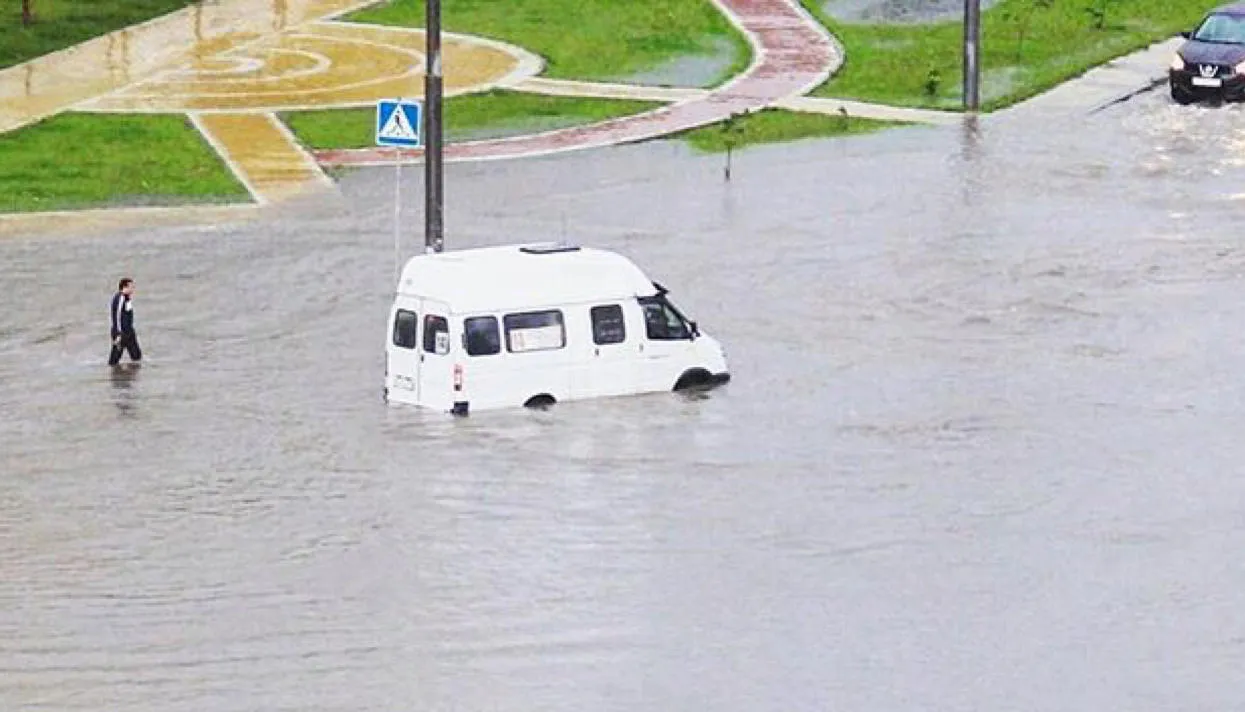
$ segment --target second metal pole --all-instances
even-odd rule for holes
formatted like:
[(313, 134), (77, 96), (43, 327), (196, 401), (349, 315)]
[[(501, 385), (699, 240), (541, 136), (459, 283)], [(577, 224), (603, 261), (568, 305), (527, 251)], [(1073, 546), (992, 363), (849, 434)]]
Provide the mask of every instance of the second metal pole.
[(963, 78), (963, 88), (964, 110), (975, 112), (979, 109), (980, 61), (980, 0), (965, 0), (964, 17)]
[(440, 0), (427, 0), (426, 11), (426, 35), (427, 39), (425, 81), (425, 186), (426, 190), (425, 213), (425, 242), (427, 252), (441, 252), (443, 248), (443, 191), (442, 168), (442, 68), (441, 45), (441, 13)]

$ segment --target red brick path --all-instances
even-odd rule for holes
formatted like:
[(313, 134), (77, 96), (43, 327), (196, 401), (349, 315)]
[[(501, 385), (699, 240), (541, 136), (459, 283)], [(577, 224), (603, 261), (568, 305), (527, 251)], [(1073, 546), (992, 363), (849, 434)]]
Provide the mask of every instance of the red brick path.
[[(806, 93), (826, 79), (842, 63), (842, 53), (830, 35), (793, 0), (713, 0), (742, 26), (754, 43), (754, 61), (747, 70), (727, 84), (700, 98), (667, 106), (645, 113), (588, 125), (511, 138), (450, 144), (444, 147), (445, 160), (487, 160), (539, 155), (639, 141), (715, 123), (737, 113), (763, 108), (780, 99)], [(314, 155), (321, 164), (333, 166), (385, 165), (394, 163), (393, 148), (375, 148), (316, 151)], [(403, 150), (402, 162), (417, 160), (422, 154), (421, 149)]]

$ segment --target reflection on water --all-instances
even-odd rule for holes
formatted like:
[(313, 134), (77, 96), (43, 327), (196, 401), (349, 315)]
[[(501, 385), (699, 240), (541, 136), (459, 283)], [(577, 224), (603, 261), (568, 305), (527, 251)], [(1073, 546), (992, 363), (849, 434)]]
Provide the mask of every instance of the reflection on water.
[(108, 71), (112, 79), (122, 85), (129, 83), (131, 79), (130, 73), (129, 30), (108, 34), (105, 60)]
[(122, 364), (114, 367), (109, 367), (110, 382), (114, 390), (113, 401), (119, 415), (128, 418), (133, 418), (137, 415), (136, 399), (136, 393), (133, 387), (139, 373), (141, 366), (137, 364)]
[(976, 114), (966, 114), (961, 123), (961, 132), (962, 144), (961, 156), (964, 161), (970, 163), (977, 161), (982, 157), (983, 142), (982, 137), (981, 117)]
[(970, 114), (963, 118), (960, 128), (960, 143), (959, 159), (961, 204), (967, 208), (976, 208), (987, 193), (984, 184), (998, 168), (990, 165), (986, 142), (983, 136), (980, 116)]
[[(660, 394), (451, 418), (382, 404), (383, 316), (391, 298), (393, 170), (359, 171), (344, 179), (347, 207), (299, 205), (260, 223), (0, 243), (10, 321), (0, 324), (0, 571), (0, 708), (44, 710), (621, 710), (1024, 709), (1230, 709), (1239, 702), (1244, 576), (1223, 557), (1245, 544), (1240, 446), (1245, 266), (1237, 232), (1242, 165), (1219, 138), (1233, 133), (1240, 113), (1174, 110), (1160, 94), (1085, 119), (900, 129), (876, 136), (747, 149), (726, 184), (720, 156), (692, 157), (680, 143), (657, 143), (539, 160), (447, 166), (447, 245), (459, 247), (562, 236), (624, 251), (673, 291), (681, 306), (725, 345), (734, 379), (721, 389), (683, 396)], [(100, 384), (99, 274), (144, 274), (144, 343), (160, 367), (114, 372)], [(419, 213), (421, 171), (403, 171), (403, 191)], [(51, 340), (47, 324), (71, 325)]]

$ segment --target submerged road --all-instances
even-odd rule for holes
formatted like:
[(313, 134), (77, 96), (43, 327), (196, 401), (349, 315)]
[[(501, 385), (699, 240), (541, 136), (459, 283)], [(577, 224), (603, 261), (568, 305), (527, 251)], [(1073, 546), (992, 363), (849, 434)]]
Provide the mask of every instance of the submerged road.
[[(976, 710), (1233, 709), (1245, 695), (1245, 575), (1232, 556), (1244, 547), (1245, 369), (1245, 250), (1239, 228), (1245, 172), (1245, 115), (1240, 107), (1179, 109), (1155, 92), (1087, 118), (1007, 117), (977, 127), (912, 127), (864, 137), (750, 149), (736, 155), (733, 181), (722, 182), (722, 158), (691, 156), (681, 144), (652, 143), (500, 164), (457, 164), (447, 167), (447, 248), (562, 237), (625, 252), (672, 290), (672, 299), (725, 344), (735, 380), (701, 398), (656, 395), (448, 420), (381, 403), (385, 313), (392, 293), (393, 170), (359, 170), (342, 182), (344, 207), (307, 201), (275, 208), (261, 219), (202, 227), (66, 232), (58, 238), (0, 241), (7, 293), (0, 351), (0, 709), (66, 712), (524, 710)], [(138, 279), (137, 322), (149, 360), (139, 371), (106, 370), (107, 298), (122, 273)], [(419, 250), (421, 217), (413, 208), (400, 221), (404, 254)], [(406, 171), (403, 195), (421, 195), (420, 171)]]

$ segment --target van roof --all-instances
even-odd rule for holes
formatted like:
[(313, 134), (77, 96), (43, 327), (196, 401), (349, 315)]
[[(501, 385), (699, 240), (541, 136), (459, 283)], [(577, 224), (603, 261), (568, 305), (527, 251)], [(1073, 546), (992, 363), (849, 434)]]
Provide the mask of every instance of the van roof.
[(455, 314), (543, 307), (606, 300), (617, 300), (657, 294), (657, 290), (652, 281), (630, 260), (616, 253), (599, 249), (549, 243), (528, 244), (468, 249), (418, 255), (408, 260), (402, 272), (398, 293), (445, 302)]

